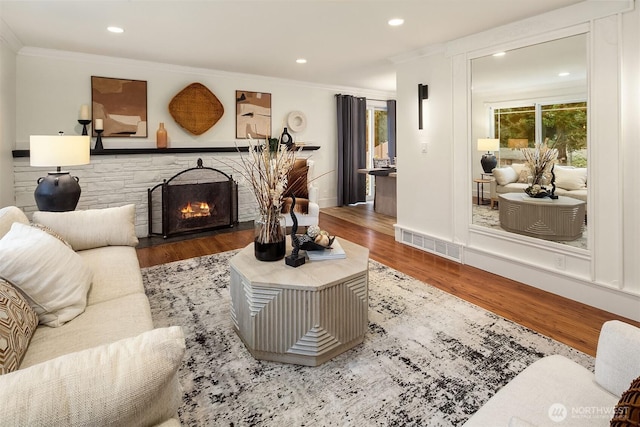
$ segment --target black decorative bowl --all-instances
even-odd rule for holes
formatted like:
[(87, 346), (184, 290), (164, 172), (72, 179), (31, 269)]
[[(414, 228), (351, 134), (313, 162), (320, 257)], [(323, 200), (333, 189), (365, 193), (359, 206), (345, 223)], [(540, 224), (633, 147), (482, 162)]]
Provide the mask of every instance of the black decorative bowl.
[(533, 198), (542, 198), (550, 196), (550, 194), (543, 186), (537, 193), (533, 193), (531, 187), (527, 187), (524, 191), (527, 195)]
[(304, 234), (305, 235), (299, 235), (298, 237), (300, 241), (300, 249), (308, 251), (317, 251), (331, 248), (331, 246), (335, 239), (335, 236), (329, 236), (329, 244), (326, 246), (321, 245), (313, 241), (308, 235)]

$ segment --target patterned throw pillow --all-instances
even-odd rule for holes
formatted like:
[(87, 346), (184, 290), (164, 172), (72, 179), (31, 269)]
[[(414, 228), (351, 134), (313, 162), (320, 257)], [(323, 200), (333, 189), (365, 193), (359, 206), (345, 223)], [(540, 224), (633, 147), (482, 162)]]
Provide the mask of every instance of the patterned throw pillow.
[(610, 427), (635, 427), (640, 426), (640, 377), (639, 377), (632, 381), (629, 389), (624, 392), (615, 408), (613, 417), (610, 423)]
[(21, 292), (4, 279), (0, 278), (0, 374), (4, 374), (17, 370), (21, 362), (26, 351), (31, 338), (38, 324), (38, 317), (35, 312)]

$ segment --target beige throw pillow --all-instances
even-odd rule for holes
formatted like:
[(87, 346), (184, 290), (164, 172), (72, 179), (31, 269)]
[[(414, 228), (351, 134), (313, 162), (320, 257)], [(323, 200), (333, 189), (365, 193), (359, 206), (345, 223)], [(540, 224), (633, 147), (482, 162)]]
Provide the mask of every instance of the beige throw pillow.
[(575, 168), (571, 167), (555, 166), (553, 170), (555, 177), (555, 186), (567, 190), (577, 190), (584, 189), (588, 186), (586, 185), (587, 177), (587, 168)]
[(182, 397), (177, 374), (186, 348), (181, 328), (176, 326), (152, 330), (131, 338), (58, 357), (0, 377), (0, 400), (3, 410), (1, 419), (10, 420), (12, 425), (29, 426), (145, 426), (156, 425), (176, 415)]
[(510, 167), (498, 168), (493, 169), (493, 175), (496, 180), (497, 184), (501, 185), (505, 185), (511, 183), (517, 182), (518, 178), (518, 174), (513, 168), (509, 166)]
[(20, 291), (7, 281), (0, 278), (0, 375), (14, 371), (18, 369), (21, 362), (27, 349), (32, 336), (38, 324), (38, 316), (32, 308), (27, 300)]
[(63, 212), (44, 212), (38, 211), (33, 213), (33, 221), (44, 225), (58, 233), (71, 244), (75, 251), (107, 246), (135, 246), (139, 243), (135, 233), (135, 205), (131, 204), (120, 207)]
[(86, 306), (87, 296), (91, 283), (93, 274), (82, 258), (58, 239), (39, 229), (19, 223), (14, 223), (11, 229), (0, 241), (0, 275), (20, 289), (27, 297), (32, 307), (38, 315), (40, 323), (54, 327), (60, 326), (83, 312)]
[(10, 206), (0, 209), (0, 238), (2, 238), (11, 228), (14, 222), (19, 222), (23, 224), (29, 224), (29, 220), (22, 210), (14, 206)]

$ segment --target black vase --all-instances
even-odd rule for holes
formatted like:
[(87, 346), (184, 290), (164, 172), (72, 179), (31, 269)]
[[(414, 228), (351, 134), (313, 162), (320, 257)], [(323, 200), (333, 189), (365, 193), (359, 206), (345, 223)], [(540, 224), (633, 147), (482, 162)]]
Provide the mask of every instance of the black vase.
[(281, 144), (285, 144), (290, 150), (293, 146), (293, 141), (292, 137), (288, 132), (287, 127), (285, 127), (281, 136), (280, 141)]
[(497, 166), (497, 160), (495, 156), (495, 155), (488, 153), (482, 156), (481, 160), (481, 164), (485, 173), (491, 173), (493, 169)]

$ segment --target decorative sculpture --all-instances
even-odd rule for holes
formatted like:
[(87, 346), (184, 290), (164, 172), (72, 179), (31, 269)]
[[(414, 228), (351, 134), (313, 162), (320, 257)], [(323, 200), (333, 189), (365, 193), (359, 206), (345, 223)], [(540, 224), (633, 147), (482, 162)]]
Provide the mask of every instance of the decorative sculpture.
[(555, 182), (555, 175), (554, 170), (555, 164), (553, 164), (551, 170), (551, 184), (552, 188), (550, 193), (549, 196), (552, 199), (558, 199), (558, 196), (556, 195), (555, 194), (556, 187)]
[(294, 195), (292, 195), (292, 204), (290, 208), (290, 215), (293, 223), (291, 231), (292, 251), (291, 255), (285, 257), (285, 264), (294, 267), (298, 267), (305, 263), (305, 256), (299, 254), (300, 246), (300, 241), (297, 235), (298, 222), (296, 217), (294, 211), (296, 200)]

